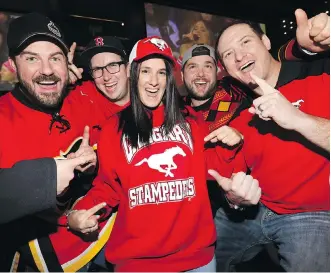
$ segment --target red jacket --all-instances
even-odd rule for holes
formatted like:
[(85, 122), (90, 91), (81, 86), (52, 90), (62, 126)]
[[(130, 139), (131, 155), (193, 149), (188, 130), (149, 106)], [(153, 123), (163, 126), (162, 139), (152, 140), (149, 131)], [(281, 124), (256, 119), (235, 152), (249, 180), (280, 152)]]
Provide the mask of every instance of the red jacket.
[[(126, 139), (122, 137), (122, 131), (118, 132), (118, 116), (112, 117), (102, 131), (98, 149), (100, 167), (98, 177), (92, 189), (75, 205), (75, 209), (87, 209), (101, 202), (108, 202), (108, 214), (114, 206), (119, 205), (117, 218), (106, 249), (106, 259), (110, 262), (116, 264), (116, 271), (184, 271), (202, 266), (210, 262), (214, 254), (214, 244), (216, 237), (209, 201), (206, 183), (206, 171), (204, 157), (204, 148), (203, 138), (208, 129), (202, 130), (204, 125), (191, 118), (187, 119), (191, 129), (191, 135), (176, 125), (171, 134), (165, 137), (160, 134), (160, 127), (163, 123), (164, 107), (162, 106), (153, 112), (153, 132), (150, 145), (140, 145), (136, 148), (132, 147)], [(232, 172), (219, 154), (209, 152), (208, 160), (229, 176)], [(218, 148), (221, 153), (224, 149)]]
[[(10, 92), (0, 98), (0, 123), (2, 128), (0, 136), (0, 168), (12, 167), (17, 162), (21, 160), (48, 157), (62, 157), (79, 148), (85, 124), (90, 126), (90, 145), (96, 144), (101, 125), (114, 113), (119, 110), (118, 106), (110, 102), (97, 91), (93, 83), (85, 82), (70, 93), (65, 99), (59, 113), (70, 123), (70, 129), (61, 133), (61, 129), (57, 128), (63, 126), (55, 121), (50, 131), (51, 115), (40, 111), (35, 110), (21, 102)], [(64, 217), (59, 219), (59, 224), (65, 227), (58, 226), (56, 233), (53, 228), (50, 239), (34, 240), (30, 241), (28, 249), (32, 252), (27, 256), (34, 258), (31, 262), (37, 266), (40, 271), (76, 271), (84, 265), (103, 247), (109, 236), (114, 217), (104, 224), (105, 228), (103, 233), (105, 237), (97, 243), (91, 242), (84, 242), (77, 236), (66, 230)], [(62, 209), (67, 208), (72, 192), (68, 191), (58, 198)], [(55, 255), (54, 250), (58, 256), (59, 263), (53, 263), (54, 259), (49, 259), (49, 255)], [(37, 227), (32, 226), (24, 227), (24, 233), (28, 233)], [(79, 185), (80, 179), (76, 178)]]

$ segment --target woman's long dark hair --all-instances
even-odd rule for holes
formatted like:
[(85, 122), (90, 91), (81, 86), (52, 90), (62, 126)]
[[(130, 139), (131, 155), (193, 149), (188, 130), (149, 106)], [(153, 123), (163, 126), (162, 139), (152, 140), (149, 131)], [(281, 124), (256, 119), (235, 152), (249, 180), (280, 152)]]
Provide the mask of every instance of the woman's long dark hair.
[(176, 86), (173, 74), (173, 64), (167, 59), (159, 55), (151, 55), (137, 62), (133, 61), (130, 70), (130, 95), (131, 105), (121, 112), (120, 115), (119, 130), (123, 128), (123, 133), (128, 139), (130, 143), (133, 147), (137, 147), (139, 142), (148, 143), (152, 133), (153, 124), (152, 109), (147, 108), (140, 100), (138, 92), (138, 85), (140, 65), (143, 61), (152, 58), (161, 58), (164, 60), (166, 68), (166, 89), (162, 101), (165, 107), (164, 114), (164, 121), (161, 127), (161, 131), (164, 136), (170, 133), (176, 124), (180, 125), (185, 130), (189, 133), (189, 128), (185, 121), (185, 117), (189, 115), (180, 96)]

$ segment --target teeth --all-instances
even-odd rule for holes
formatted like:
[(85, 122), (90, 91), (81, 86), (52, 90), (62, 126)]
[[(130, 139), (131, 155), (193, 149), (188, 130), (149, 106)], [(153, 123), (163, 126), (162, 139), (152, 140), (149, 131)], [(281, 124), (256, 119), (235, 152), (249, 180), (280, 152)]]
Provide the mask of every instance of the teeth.
[(108, 87), (112, 87), (116, 85), (118, 83), (113, 83), (111, 84), (107, 84), (104, 86)]
[(154, 93), (158, 91), (158, 89), (146, 89), (146, 91)]
[(196, 81), (195, 84), (206, 84), (208, 82), (202, 81)]
[(52, 85), (56, 83), (55, 81), (41, 81), (43, 82), (38, 82), (38, 84), (47, 85)]
[(250, 65), (254, 63), (254, 61), (249, 61), (249, 62), (245, 64), (241, 67), (240, 66), (240, 70), (242, 70), (246, 68)]

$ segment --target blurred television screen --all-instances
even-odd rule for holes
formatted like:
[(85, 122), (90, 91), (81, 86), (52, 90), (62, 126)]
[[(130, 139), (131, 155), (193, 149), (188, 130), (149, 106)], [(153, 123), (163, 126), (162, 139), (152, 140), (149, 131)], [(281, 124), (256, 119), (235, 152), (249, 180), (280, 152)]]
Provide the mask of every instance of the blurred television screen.
[[(204, 43), (213, 47), (219, 31), (225, 25), (235, 18), (226, 17), (205, 13), (160, 5), (152, 3), (145, 3), (146, 32), (148, 36), (156, 35), (162, 37), (168, 44), (171, 48), (173, 52), (177, 57), (182, 56), (186, 49), (197, 43)], [(265, 31), (265, 25), (261, 24), (262, 29)]]
[[(226, 17), (205, 13), (190, 10), (182, 9), (150, 3), (145, 3), (146, 32), (148, 37), (156, 35), (164, 39), (171, 48), (174, 55), (180, 63), (184, 53), (186, 50), (195, 44), (207, 44), (214, 47), (218, 33), (222, 28), (224, 26), (235, 19), (234, 18)], [(218, 78), (221, 78), (226, 75), (221, 65), (219, 64)], [(182, 85), (181, 77), (175, 77), (179, 87)], [(264, 24), (260, 24), (264, 32), (266, 32), (266, 27)]]

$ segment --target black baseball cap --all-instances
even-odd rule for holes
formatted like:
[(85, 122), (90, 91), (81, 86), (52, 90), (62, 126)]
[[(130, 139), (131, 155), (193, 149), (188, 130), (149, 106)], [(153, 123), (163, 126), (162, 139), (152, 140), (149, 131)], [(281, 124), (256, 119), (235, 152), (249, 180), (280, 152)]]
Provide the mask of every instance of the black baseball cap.
[(120, 55), (126, 62), (127, 60), (127, 55), (124, 47), (120, 39), (110, 36), (98, 36), (89, 42), (85, 49), (81, 54), (81, 60), (84, 64), (84, 65), (88, 66), (93, 56), (99, 53), (106, 52), (114, 53)]
[(217, 63), (217, 62), (214, 48), (206, 44), (196, 44), (194, 45), (185, 51), (182, 60), (182, 69), (184, 69), (186, 62), (192, 58), (196, 56), (206, 55), (211, 57), (214, 61), (216, 65)]
[(9, 55), (13, 56), (17, 55), (23, 50), (30, 44), (37, 41), (48, 41), (53, 43), (60, 47), (63, 51), (65, 55), (69, 52), (68, 48), (64, 40), (63, 34), (58, 26), (47, 17), (41, 14), (37, 13), (28, 13), (30, 14), (23, 15), (11, 21), (9, 25), (7, 36), (7, 43), (9, 51)]

